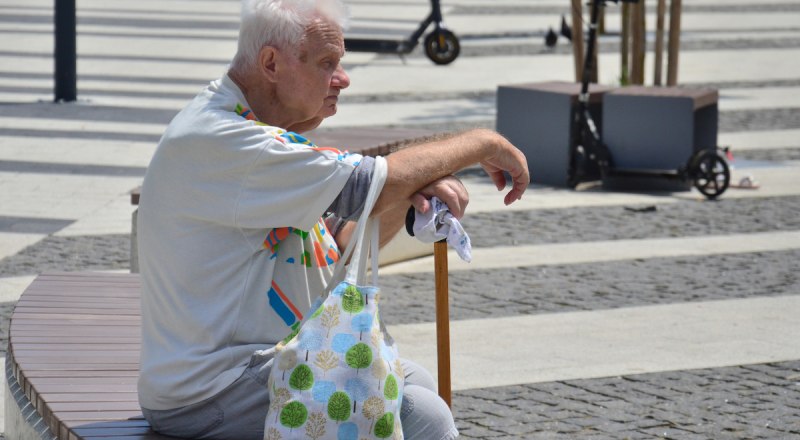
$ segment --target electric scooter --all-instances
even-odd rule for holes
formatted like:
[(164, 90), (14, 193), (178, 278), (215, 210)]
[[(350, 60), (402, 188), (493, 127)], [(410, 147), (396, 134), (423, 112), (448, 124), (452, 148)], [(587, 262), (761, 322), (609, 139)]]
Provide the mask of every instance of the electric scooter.
[[(609, 1), (616, 3), (620, 0), (591, 0), (591, 18), (582, 76), (582, 80), (577, 109), (574, 114), (574, 141), (570, 149), (570, 162), (568, 176), (568, 184), (573, 188), (583, 182), (616, 177), (659, 178), (690, 182), (708, 199), (714, 199), (720, 195), (728, 188), (730, 180), (730, 170), (726, 160), (726, 151), (716, 146), (710, 146), (696, 150), (687, 161), (685, 165), (676, 170), (622, 169), (615, 167), (611, 151), (601, 138), (595, 122), (589, 110), (589, 88), (597, 34), (597, 25), (599, 14), (599, 8)], [(621, 0), (628, 3), (638, 3), (639, 0)]]
[(455, 34), (446, 28), (443, 21), (440, 5), (440, 0), (431, 0), (431, 10), (427, 17), (422, 21), (417, 29), (407, 39), (399, 40), (375, 39), (345, 38), (345, 47), (347, 51), (356, 52), (368, 52), (403, 55), (410, 53), (416, 48), (420, 38), (432, 23), (435, 28), (425, 36), (423, 44), (426, 56), (438, 65), (445, 65), (454, 61), (460, 53), (460, 46), (459, 41)]

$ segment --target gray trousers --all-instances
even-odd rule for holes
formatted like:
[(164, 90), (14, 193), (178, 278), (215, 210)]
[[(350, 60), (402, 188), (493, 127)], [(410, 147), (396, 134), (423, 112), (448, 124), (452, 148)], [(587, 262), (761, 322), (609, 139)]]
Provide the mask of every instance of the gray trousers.
[[(236, 440), (263, 440), (264, 424), (269, 403), (267, 382), (272, 365), (274, 351), (256, 352), (241, 377), (217, 395), (198, 403), (170, 410), (151, 410), (143, 408), (143, 414), (155, 431), (170, 436), (195, 439)], [(406, 375), (400, 416), (405, 440), (451, 440), (457, 438), (458, 434), (451, 411), (444, 401), (436, 393), (434, 380), (424, 368), (408, 360), (401, 360)]]

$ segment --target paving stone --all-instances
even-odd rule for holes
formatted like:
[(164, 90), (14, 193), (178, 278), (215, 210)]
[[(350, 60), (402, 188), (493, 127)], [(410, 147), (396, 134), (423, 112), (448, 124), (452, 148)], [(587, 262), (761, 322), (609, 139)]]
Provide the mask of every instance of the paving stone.
[[(454, 408), (457, 414), (479, 402), (470, 395), (481, 394), (480, 411), (505, 413), (504, 420), (518, 420), (518, 413), (526, 409), (517, 401), (512, 409), (500, 404), (504, 397), (525, 389), (536, 399), (536, 413), (548, 421), (534, 424), (536, 429), (530, 436), (520, 436), (516, 438), (569, 438), (560, 435), (572, 435), (583, 430), (600, 431), (590, 434), (610, 439), (629, 438), (633, 439), (646, 438), (755, 438), (762, 439), (791, 438), (800, 428), (800, 410), (785, 403), (800, 401), (800, 387), (786, 388), (784, 384), (764, 384), (758, 393), (758, 400), (740, 396), (739, 391), (731, 387), (742, 375), (754, 379), (754, 366), (747, 366), (636, 375), (620, 377), (533, 384), (454, 392)], [(757, 369), (762, 377), (787, 376), (800, 367), (800, 360), (781, 363), (759, 365)], [(669, 399), (641, 398), (642, 389), (653, 395), (678, 379), (686, 386), (685, 390)], [(607, 400), (599, 404), (584, 401), (588, 389), (595, 394), (606, 396)], [(459, 419), (460, 426), (471, 426), (472, 420)], [(549, 405), (538, 403), (547, 397)], [(729, 411), (737, 407), (742, 411)], [(687, 386), (693, 381), (696, 387)], [(563, 418), (571, 413), (575, 416)]]

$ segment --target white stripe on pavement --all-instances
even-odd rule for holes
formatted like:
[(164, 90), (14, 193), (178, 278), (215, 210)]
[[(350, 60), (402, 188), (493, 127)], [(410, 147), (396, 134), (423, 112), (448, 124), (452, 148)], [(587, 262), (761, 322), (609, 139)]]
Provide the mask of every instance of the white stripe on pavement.
[(129, 191), (141, 185), (142, 178), (136, 177), (89, 176), (62, 174), (48, 174), (0, 172), (0, 208), (0, 214), (7, 216), (41, 218), (80, 219), (108, 205), (114, 200), (121, 200), (129, 203)]
[(719, 133), (718, 142), (720, 146), (730, 146), (736, 159), (736, 153), (741, 150), (764, 150), (784, 148), (800, 148), (800, 129), (790, 129), (788, 130), (752, 131)]
[(156, 142), (112, 141), (101, 139), (57, 138), (42, 136), (13, 136), (5, 135), (0, 137), (0, 160), (83, 165), (144, 167), (148, 166), (156, 146)]
[[(796, 319), (800, 306), (800, 296), (769, 297), (638, 307), (598, 311), (561, 313), (476, 320), (455, 321), (450, 323), (453, 390), (459, 390), (567, 380), (786, 361), (800, 358), (800, 322)], [(436, 340), (434, 323), (390, 326), (389, 331), (397, 342), (401, 355), (419, 363), (432, 372), (436, 371)]]
[[(167, 124), (119, 122), (111, 122), (94, 120), (33, 118), (0, 116), (0, 129), (21, 129), (42, 131), (44, 137), (48, 131), (56, 130), (74, 132), (124, 133), (162, 136)], [(73, 105), (78, 113), (82, 104), (62, 104), (65, 105)]]
[[(780, 251), (800, 248), (800, 231), (789, 231), (690, 237), (633, 239), (516, 246), (508, 246), (488, 248), (472, 248), (472, 263), (465, 263), (452, 251), (448, 254), (450, 272), (458, 271), (520, 267), (594, 263), (635, 259), (704, 256), (723, 254)], [(433, 257), (424, 257), (417, 259), (386, 266), (381, 269), (381, 275), (433, 272), (434, 264)], [(521, 234), (534, 233), (526, 231), (517, 231)]]
[[(471, 197), (467, 214), (482, 212), (500, 212), (504, 210), (529, 210), (577, 207), (635, 205), (657, 205), (689, 200), (694, 200), (700, 203), (710, 203), (696, 190), (671, 193), (654, 193), (614, 192), (596, 188), (578, 191), (562, 188), (532, 185), (520, 200), (508, 206), (503, 205), (503, 198), (508, 189), (499, 193), (488, 178), (468, 177), (463, 179)], [(720, 197), (723, 199), (792, 196), (800, 195), (800, 162), (787, 162), (777, 165), (770, 163), (768, 167), (756, 162), (738, 161), (730, 181), (735, 182), (744, 175), (752, 175), (761, 185), (759, 189), (729, 189)]]
[(42, 234), (16, 233), (0, 232), (0, 260), (7, 257), (12, 256), (16, 254), (25, 248), (37, 242), (46, 237), (46, 235)]
[(26, 288), (29, 286), (36, 277), (34, 274), (29, 276), (24, 276), (0, 278), (0, 302), (12, 302), (17, 301)]

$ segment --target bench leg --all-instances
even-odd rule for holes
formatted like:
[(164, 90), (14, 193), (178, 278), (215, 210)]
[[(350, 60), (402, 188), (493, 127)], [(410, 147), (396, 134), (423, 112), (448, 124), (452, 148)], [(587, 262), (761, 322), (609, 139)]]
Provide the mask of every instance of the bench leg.
[(139, 273), (138, 251), (137, 228), (137, 224), (138, 208), (132, 212), (132, 226), (130, 238), (130, 273)]

